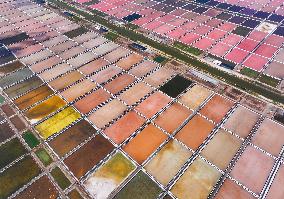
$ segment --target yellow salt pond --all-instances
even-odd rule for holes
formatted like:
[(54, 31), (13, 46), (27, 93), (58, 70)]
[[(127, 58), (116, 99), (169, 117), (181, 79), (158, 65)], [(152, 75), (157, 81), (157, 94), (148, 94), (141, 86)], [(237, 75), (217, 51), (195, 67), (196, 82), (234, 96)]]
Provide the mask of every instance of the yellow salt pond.
[(188, 91), (183, 95), (181, 97), (179, 100), (180, 101), (184, 104), (190, 108), (194, 110), (198, 108), (212, 93), (210, 90), (204, 87), (199, 85), (195, 85)]
[(190, 157), (192, 154), (191, 152), (175, 140), (172, 140), (164, 146), (158, 153), (145, 167), (146, 170), (152, 175), (162, 184), (166, 186), (171, 179), (176, 175), (183, 165)]
[(55, 95), (39, 104), (35, 106), (28, 110), (24, 113), (31, 123), (33, 124), (37, 122), (43, 118), (56, 111), (62, 107), (66, 105), (65, 101), (61, 98), (59, 96)]
[(52, 135), (60, 131), (75, 121), (80, 118), (80, 114), (73, 108), (72, 107), (68, 107), (63, 110), (59, 112), (53, 116), (41, 123), (35, 126), (35, 128), (44, 139), (46, 139)]
[(171, 190), (171, 191), (177, 198), (182, 199), (196, 199), (207, 198), (216, 183), (220, 177), (221, 173), (213, 167), (212, 167), (207, 163), (205, 161), (198, 157), (189, 167), (181, 177), (176, 183)]

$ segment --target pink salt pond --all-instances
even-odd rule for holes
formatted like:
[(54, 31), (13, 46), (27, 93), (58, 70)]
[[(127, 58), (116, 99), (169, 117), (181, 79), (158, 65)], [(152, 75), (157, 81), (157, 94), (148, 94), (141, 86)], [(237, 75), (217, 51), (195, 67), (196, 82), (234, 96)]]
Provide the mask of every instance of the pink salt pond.
[(191, 115), (192, 111), (187, 108), (183, 106), (178, 103), (174, 103), (167, 109), (159, 115), (157, 119), (154, 120), (154, 121), (157, 125), (161, 127), (169, 133), (172, 133)]
[(201, 110), (200, 113), (210, 119), (217, 123), (219, 123), (223, 118), (229, 110), (230, 110), (234, 103), (231, 101), (222, 97), (219, 95), (214, 95)]
[(231, 173), (231, 176), (257, 194), (259, 194), (260, 193), (271, 170), (275, 161), (272, 158), (268, 156), (264, 153), (257, 149), (251, 146), (248, 146), (243, 153), (240, 158), (235, 165)]
[(150, 118), (164, 107), (172, 100), (164, 94), (160, 92), (156, 92), (147, 98), (140, 104), (136, 107), (136, 110), (141, 113), (148, 118)]

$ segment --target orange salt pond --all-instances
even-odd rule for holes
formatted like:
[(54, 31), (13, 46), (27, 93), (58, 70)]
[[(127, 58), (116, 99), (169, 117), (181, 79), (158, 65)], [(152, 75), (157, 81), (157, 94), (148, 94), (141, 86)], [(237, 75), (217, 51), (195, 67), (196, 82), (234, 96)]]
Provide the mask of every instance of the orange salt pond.
[(127, 113), (113, 124), (109, 127), (105, 129), (104, 133), (116, 143), (119, 144), (123, 142), (126, 139), (140, 127), (142, 126), (142, 125), (145, 121), (146, 120), (133, 111), (131, 111)]
[(151, 124), (144, 129), (135, 137), (127, 144), (123, 147), (123, 150), (127, 153), (135, 160), (140, 164), (142, 164), (167, 138), (167, 135), (162, 132), (162, 131), (155, 126)]
[(104, 102), (112, 96), (107, 92), (101, 88), (97, 90), (86, 96), (75, 103), (74, 105), (81, 113), (85, 114), (87, 113), (96, 107), (100, 104)]
[(201, 110), (200, 113), (205, 116), (209, 119), (217, 123), (219, 123), (231, 108), (234, 104), (233, 102), (226, 99), (225, 98), (218, 95), (214, 95)]
[(131, 66), (132, 66), (137, 63), (143, 60), (143, 57), (140, 55), (134, 53), (132, 54), (131, 54), (125, 58), (122, 59), (116, 63), (116, 65), (125, 70), (127, 70), (131, 68)]
[(35, 103), (44, 99), (50, 95), (54, 93), (51, 88), (45, 85), (44, 85), (35, 89), (20, 97), (14, 100), (14, 102), (18, 107), (21, 110), (25, 109), (29, 107)]
[(173, 103), (170, 107), (160, 114), (154, 121), (157, 125), (161, 127), (169, 133), (173, 133), (192, 113), (192, 111), (187, 108), (183, 106), (178, 103)]
[(56, 111), (62, 107), (66, 105), (66, 102), (57, 95), (55, 95), (35, 106), (30, 109), (24, 113), (29, 120), (32, 124), (37, 122), (50, 114)]
[(201, 145), (213, 129), (214, 128), (214, 124), (204, 118), (199, 115), (195, 115), (176, 135), (175, 137), (182, 142), (192, 149), (195, 150)]

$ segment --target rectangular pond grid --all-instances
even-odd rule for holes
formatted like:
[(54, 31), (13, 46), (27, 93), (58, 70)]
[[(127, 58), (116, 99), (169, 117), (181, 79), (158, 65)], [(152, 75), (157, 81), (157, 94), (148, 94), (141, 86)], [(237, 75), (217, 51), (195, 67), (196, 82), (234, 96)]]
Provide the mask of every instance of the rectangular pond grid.
[[(6, 101), (0, 103), (0, 153), (8, 154), (0, 158), (0, 185), (15, 178), (10, 185), (5, 187), (0, 198), (24, 198), (28, 195), (36, 198), (40, 195), (51, 198), (61, 197), (88, 196), (96, 198), (133, 198), (187, 198), (192, 194), (206, 198), (222, 197), (239, 198), (233, 193), (238, 193), (247, 198), (270, 198), (282, 194), (279, 186), (283, 172), (283, 125), (261, 115), (203, 86), (185, 78), (175, 72), (98, 35), (55, 13), (30, 1), (21, 1), (0, 2), (1, 18), (1, 34), (0, 67), (4, 72), (0, 79), (0, 85), (3, 90), (0, 97)], [(244, 9), (215, 1), (208, 1), (205, 7), (198, 3), (165, 0), (159, 2), (138, 0), (134, 2), (127, 1), (103, 1), (92, 7), (106, 12), (114, 8), (138, 13), (126, 19), (130, 21), (141, 20), (148, 13), (158, 13), (163, 27), (158, 30), (165, 33), (187, 22), (179, 17), (183, 14), (198, 23), (210, 22), (208, 16), (212, 15), (211, 6), (229, 10), (232, 16), (220, 15), (219, 19), (242, 24), (253, 26), (248, 17), (234, 18), (233, 13)], [(228, 25), (224, 25), (224, 30), (214, 29), (214, 32), (197, 40), (195, 47), (210, 46), (213, 40), (224, 36), (225, 29), (232, 30)], [(245, 48), (252, 51), (258, 45), (267, 52), (273, 45), (255, 44), (256, 39), (244, 38), (237, 49)], [(275, 21), (277, 17), (260, 13), (265, 11), (260, 9), (254, 15), (259, 21), (268, 20)], [(272, 55), (264, 53), (262, 57), (270, 59)], [(276, 133), (272, 136), (267, 135), (271, 129)], [(206, 34), (209, 29), (198, 29)], [(202, 16), (203, 11), (211, 14)], [(250, 119), (242, 118), (245, 113)], [(206, 42), (199, 46), (198, 41)], [(245, 30), (238, 30), (242, 35)], [(26, 175), (19, 174), (25, 170)], [(184, 9), (192, 10), (191, 14)], [(175, 7), (185, 7), (180, 10)], [(46, 188), (42, 190), (42, 183)], [(220, 157), (214, 156), (217, 152)], [(206, 176), (198, 178), (202, 174)]]

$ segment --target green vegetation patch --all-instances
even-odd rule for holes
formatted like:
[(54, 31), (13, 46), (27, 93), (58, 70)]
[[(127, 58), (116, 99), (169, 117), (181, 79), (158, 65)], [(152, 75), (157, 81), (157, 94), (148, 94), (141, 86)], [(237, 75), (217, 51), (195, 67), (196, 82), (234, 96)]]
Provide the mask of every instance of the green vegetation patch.
[(0, 96), (0, 105), (4, 103), (5, 102), (5, 98), (1, 95)]
[(139, 26), (131, 23), (128, 23), (125, 27), (129, 28), (130, 29), (135, 30), (139, 28)]
[(40, 168), (38, 166), (32, 158), (31, 156), (28, 156), (21, 160), (11, 167), (10, 167), (2, 173), (0, 175), (0, 199), (5, 199), (20, 188), (27, 183), (41, 172)]
[(0, 169), (1, 169), (9, 164), (18, 158), (22, 155), (26, 153), (27, 151), (20, 141), (17, 139), (15, 138), (0, 146)]
[(164, 64), (169, 60), (167, 58), (159, 55), (160, 56), (155, 57), (153, 60), (158, 63), (163, 64)]
[(91, 1), (83, 3), (85, 5), (89, 5), (87, 6), (91, 5), (96, 4), (100, 2), (99, 0), (91, 0)]
[(41, 161), (44, 165), (45, 166), (46, 166), (50, 165), (53, 161), (49, 154), (48, 153), (44, 148), (40, 148), (42, 149), (39, 149), (35, 152), (37, 156)]
[(110, 31), (104, 35), (104, 37), (110, 40), (115, 41), (119, 36), (119, 35), (113, 32)]
[(251, 30), (248, 28), (242, 26), (238, 26), (235, 30), (232, 31), (232, 33), (245, 37), (249, 34)]
[(261, 82), (264, 83), (273, 87), (277, 87), (278, 83), (279, 85), (280, 80), (274, 78), (263, 74), (257, 79)]
[(76, 22), (78, 22), (82, 20), (79, 16), (75, 15), (71, 17), (70, 18), (70, 19)]
[(156, 198), (158, 197), (158, 196), (161, 192), (162, 191), (160, 187), (149, 177), (142, 171), (141, 171), (133, 178), (132, 178), (130, 182), (125, 186), (123, 188), (114, 198), (116, 199), (120, 199), (133, 198), (134, 195), (136, 199)]
[(199, 48), (191, 47), (189, 46), (179, 42), (175, 42), (174, 44), (174, 48), (175, 47), (181, 50), (197, 56), (198, 56), (203, 53), (203, 51), (198, 49)]
[(284, 115), (282, 114), (277, 113), (276, 115), (275, 113), (274, 120), (275, 120), (283, 124), (284, 124)]
[(259, 72), (256, 71), (246, 67), (244, 68), (239, 72), (242, 74), (252, 78), (257, 78), (259, 76)]
[(60, 188), (64, 190), (65, 189), (70, 186), (71, 182), (69, 180), (61, 170), (59, 167), (54, 168), (51, 172), (51, 174), (55, 181), (56, 181)]
[(80, 27), (74, 30), (69, 31), (64, 33), (64, 35), (72, 39), (73, 38), (83, 34), (89, 31), (87, 29), (83, 27)]
[(30, 148), (34, 148), (35, 147), (40, 143), (39, 141), (33, 133), (29, 131), (28, 131), (23, 134), (23, 138)]
[(96, 10), (92, 10), (91, 12), (96, 15), (101, 16), (99, 17), (104, 17), (108, 15), (100, 11)]

